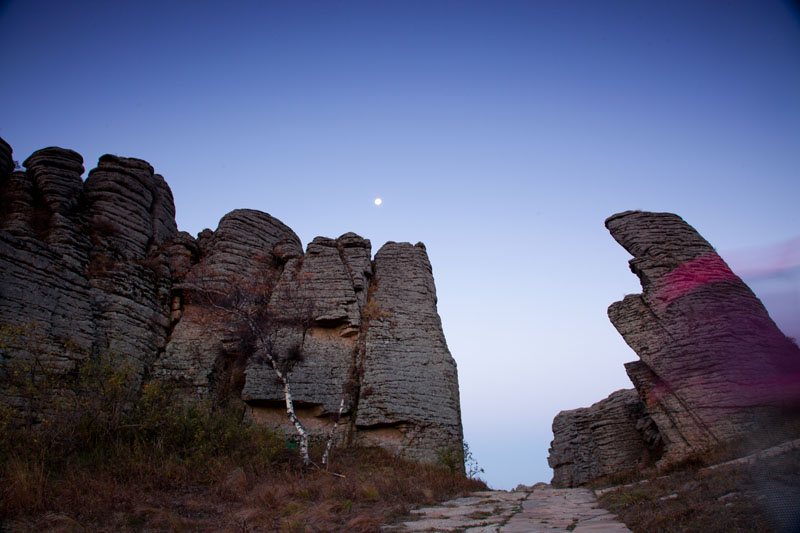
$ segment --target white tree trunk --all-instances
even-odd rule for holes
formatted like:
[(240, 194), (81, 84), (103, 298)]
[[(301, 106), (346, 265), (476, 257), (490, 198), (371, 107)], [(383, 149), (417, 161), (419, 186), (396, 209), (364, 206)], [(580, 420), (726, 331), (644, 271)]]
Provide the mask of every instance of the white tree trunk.
[(302, 423), (296, 415), (289, 383), (288, 376), (281, 371), (269, 350), (269, 344), (263, 335), (263, 333), (249, 317), (245, 317), (251, 331), (257, 335), (265, 357), (283, 386), (287, 416), (294, 426), (300, 437), (300, 447), (303, 458), (304, 466), (308, 467), (311, 463), (309, 452), (309, 437), (307, 431)]
[(307, 431), (299, 419), (296, 415), (294, 410), (293, 401), (288, 381), (283, 376), (281, 372), (276, 369), (276, 373), (283, 384), (287, 415), (289, 419), (294, 425), (301, 438), (300, 447), (305, 467), (310, 465), (309, 446), (309, 439)]
[[(251, 311), (240, 302), (228, 306), (219, 304), (214, 300), (214, 296), (225, 294), (217, 288), (202, 284), (194, 287), (199, 293), (205, 295), (209, 306), (222, 313), (231, 314), (240, 318), (257, 338), (266, 359), (283, 386), (287, 415), (300, 437), (300, 446), (304, 464), (307, 468), (311, 463), (309, 453), (309, 438), (307, 430), (296, 415), (289, 383), (289, 376), (282, 371), (270, 351), (271, 344), (265, 336), (265, 332), (254, 319)], [(302, 336), (305, 341), (305, 329)]]
[(327, 468), (330, 453), (333, 443), (336, 431), (343, 412), (345, 401), (344, 395), (341, 399), (339, 408), (338, 413), (333, 426), (329, 434), (326, 445), (326, 449), (322, 458), (322, 464)]

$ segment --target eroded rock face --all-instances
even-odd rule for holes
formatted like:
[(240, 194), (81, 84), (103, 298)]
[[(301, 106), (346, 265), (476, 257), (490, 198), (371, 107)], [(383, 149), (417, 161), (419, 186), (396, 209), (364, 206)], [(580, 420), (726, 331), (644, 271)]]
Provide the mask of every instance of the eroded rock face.
[(446, 347), (436, 307), (435, 287), (424, 245), (389, 243), (377, 254), (373, 268), (370, 241), (350, 232), (336, 239), (316, 237), (303, 252), (299, 238), (290, 228), (268, 214), (252, 210), (236, 210), (223, 217), (215, 231), (205, 230), (196, 238), (176, 229), (173, 197), (164, 179), (144, 160), (103, 155), (84, 183), (82, 157), (74, 151), (52, 147), (37, 151), (23, 163), (27, 170), (14, 172), (11, 148), (0, 139), (0, 356), (0, 401), (24, 411), (26, 399), (16, 394), (8, 379), (15, 368), (35, 360), (53, 372), (67, 372), (86, 359), (110, 352), (131, 366), (139, 382), (150, 379), (169, 384), (187, 401), (242, 401), (251, 419), (295, 434), (286, 419), (283, 389), (263, 358), (262, 347), (240, 323), (199, 296), (220, 288), (227, 299), (249, 290), (270, 287), (257, 302), (268, 311), (270, 346), (277, 356), (290, 355), (290, 382), (297, 412), (314, 438), (326, 436), (343, 399), (345, 413), (339, 440), (384, 446), (416, 459), (436, 461), (438, 450), (462, 447), (456, 366)]
[[(347, 385), (348, 381), (357, 379), (355, 367), (360, 323), (360, 308), (354, 285), (343, 255), (340, 240), (317, 237), (307, 247), (305, 255), (287, 263), (281, 276), (282, 289), (273, 295), (270, 305), (280, 310), (280, 316), (296, 317), (301, 324), (304, 320), (303, 315), (311, 314), (308, 321), (311, 325), (304, 338), (298, 328), (286, 328), (277, 350), (286, 350), (293, 345), (299, 346), (302, 359), (292, 369), (291, 382), (298, 403), (316, 414), (315, 424), (321, 432), (330, 422), (329, 416), (338, 411), (341, 400), (345, 398), (345, 414), (351, 413), (355, 407), (354, 391)], [(283, 392), (272, 371), (263, 360), (254, 359), (249, 362), (242, 397), (254, 405), (277, 406), (280, 422), (284, 424), (283, 406)], [(266, 410), (253, 409), (253, 416), (257, 419), (275, 418)], [(360, 241), (364, 249), (369, 254), (370, 242), (352, 234)]]
[(548, 463), (554, 470), (552, 485), (559, 488), (580, 486), (594, 479), (630, 470), (648, 459), (658, 442), (648, 442), (647, 427), (649, 423), (645, 409), (635, 389), (625, 389), (613, 393), (607, 398), (589, 407), (560, 412), (554, 419), (552, 428), (554, 436), (549, 452)]
[(678, 216), (666, 213), (627, 212), (609, 217), (605, 224), (614, 238), (634, 256), (630, 263), (631, 269), (640, 279), (643, 291), (641, 295), (629, 295), (609, 308), (609, 318), (628, 344), (640, 356), (640, 361), (626, 365), (627, 371), (663, 436), (668, 460), (679, 459), (689, 452), (729, 441), (773, 425), (800, 403), (800, 350), (776, 326), (759, 300), (704, 239)]
[[(423, 244), (389, 243), (384, 245), (375, 257), (375, 272), (367, 316), (363, 370), (357, 425), (362, 432), (370, 429), (396, 440), (398, 448), (405, 447), (414, 458), (430, 461), (436, 460), (436, 451), (443, 448), (461, 449), (462, 431), (456, 365), (447, 348), (436, 306), (436, 297), (431, 267)], [(369, 434), (364, 432), (365, 439), (369, 439)]]
[(221, 218), (216, 232), (203, 232), (197, 244), (197, 261), (190, 263), (182, 281), (173, 287), (173, 325), (164, 354), (154, 363), (153, 378), (172, 384), (192, 400), (200, 400), (227, 395), (232, 387), (241, 390), (244, 368), (253, 346), (241, 346), (239, 340), (242, 335), (231, 321), (231, 317), (208, 308), (203, 301), (191, 302), (191, 292), (180, 288), (186, 284), (212, 288), (216, 282), (248, 284), (264, 272), (277, 271), (275, 249), (280, 248), (281, 257), (300, 257), (302, 253), (299, 239), (292, 230), (268, 214), (253, 210), (235, 210)]
[[(608, 446), (598, 446), (592, 436), (594, 427), (601, 427), (618, 415), (594, 408), (562, 412), (556, 417), (550, 463), (554, 468), (554, 483), (569, 487), (609, 473), (595, 466), (602, 463), (604, 454), (625, 457), (623, 443), (645, 442), (649, 457), (661, 466), (683, 460), (689, 453), (702, 452), (714, 446), (747, 441), (749, 446), (758, 446), (762, 436), (790, 429), (800, 418), (800, 349), (776, 327), (761, 302), (697, 231), (675, 214), (629, 211), (607, 218), (606, 225), (613, 237), (632, 255), (630, 270), (640, 278), (643, 293), (628, 296), (608, 307), (610, 321), (641, 359), (624, 365), (646, 414), (637, 424), (626, 426), (627, 436), (621, 434)], [(627, 461), (617, 462), (618, 471), (633, 470), (637, 465), (633, 451)]]
[[(141, 378), (163, 348), (169, 324), (169, 294), (172, 276), (168, 254), (159, 250), (158, 245), (174, 237), (176, 231), (171, 194), (161, 178), (153, 175), (151, 167), (137, 169), (137, 184), (140, 189), (158, 192), (150, 195), (135, 194), (128, 175), (128, 160), (105, 155), (101, 160), (106, 193), (101, 192), (99, 178), (83, 184), (83, 158), (73, 151), (52, 147), (35, 152), (24, 163), (26, 171), (13, 172), (2, 184), (0, 212), (0, 315), (3, 329), (2, 370), (7, 373), (20, 366), (34, 363), (53, 372), (65, 372), (92, 354), (113, 352), (130, 365)], [(7, 374), (4, 384), (5, 401), (14, 406), (21, 406), (20, 389)], [(132, 217), (135, 212), (151, 215), (133, 225), (119, 218), (119, 212)], [(113, 198), (114, 208), (103, 207)]]

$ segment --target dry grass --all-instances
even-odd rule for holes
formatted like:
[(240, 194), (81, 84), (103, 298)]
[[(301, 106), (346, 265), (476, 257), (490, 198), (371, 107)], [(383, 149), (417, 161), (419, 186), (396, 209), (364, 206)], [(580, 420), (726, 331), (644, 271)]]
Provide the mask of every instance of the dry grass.
[(784, 455), (763, 460), (751, 465), (733, 465), (711, 470), (703, 469), (700, 460), (647, 482), (603, 494), (600, 498), (601, 504), (614, 513), (635, 532), (676, 532), (693, 531), (716, 532), (755, 532), (796, 531), (800, 528), (800, 451), (796, 450)]
[(260, 457), (208, 455), (203, 464), (139, 445), (100, 455), (64, 458), (46, 465), (16, 454), (5, 457), (0, 475), (0, 529), (15, 531), (308, 531), (377, 531), (380, 525), (393, 521), (418, 505), (432, 503), (485, 488), (484, 483), (453, 474), (441, 467), (419, 465), (396, 458), (379, 449), (353, 449), (337, 451), (333, 466), (342, 478), (321, 470), (304, 471), (298, 457), (289, 452), (277, 461), (265, 461)]
[[(280, 435), (244, 422), (242, 409), (182, 404), (174, 392), (151, 382), (138, 393), (126, 367), (109, 354), (88, 360), (72, 374), (50, 373), (43, 364), (30, 367), (39, 374), (18, 372), (32, 378), (14, 385), (17, 392), (24, 392), (32, 408), (23, 423), (15, 423), (10, 410), (0, 409), (0, 531), (373, 531), (419, 504), (427, 504), (486, 488), (484, 483), (466, 478), (460, 469), (419, 465), (398, 459), (379, 449), (335, 450), (331, 465), (337, 474), (304, 468), (295, 443)], [(312, 457), (321, 457), (323, 450), (312, 450)]]

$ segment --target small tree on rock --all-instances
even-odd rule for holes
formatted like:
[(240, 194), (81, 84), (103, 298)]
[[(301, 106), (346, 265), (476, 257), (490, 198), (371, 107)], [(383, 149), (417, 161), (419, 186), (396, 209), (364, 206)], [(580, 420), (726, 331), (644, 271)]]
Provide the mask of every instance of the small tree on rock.
[[(291, 374), (296, 364), (303, 359), (303, 347), (306, 335), (315, 321), (315, 308), (313, 300), (299, 289), (303, 280), (282, 281), (278, 270), (272, 267), (270, 258), (266, 257), (257, 261), (257, 267), (246, 278), (232, 275), (226, 275), (200, 267), (193, 271), (182, 288), (187, 291), (193, 301), (229, 322), (231, 326), (251, 336), (257, 354), (265, 360), (282, 387), (287, 417), (295, 428), (300, 440), (300, 449), (305, 467), (311, 466), (308, 431), (296, 414), (291, 384)], [(287, 342), (286, 332), (293, 332), (299, 340)]]

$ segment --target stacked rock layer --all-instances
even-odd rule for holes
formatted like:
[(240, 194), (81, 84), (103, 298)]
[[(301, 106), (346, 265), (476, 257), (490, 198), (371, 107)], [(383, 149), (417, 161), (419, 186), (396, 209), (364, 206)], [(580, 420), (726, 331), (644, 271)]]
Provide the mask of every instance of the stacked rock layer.
[[(242, 401), (252, 420), (294, 433), (285, 416), (283, 389), (259, 350), (264, 350), (238, 322), (198, 296), (198, 287), (222, 288), (228, 300), (238, 294), (260, 304), (269, 320), (270, 348), (286, 361), (297, 412), (314, 437), (326, 435), (343, 402), (343, 440), (386, 447), (416, 460), (435, 461), (442, 450), (462, 448), (462, 435), (456, 366), (446, 346), (436, 306), (435, 286), (424, 245), (387, 243), (372, 260), (370, 242), (351, 232), (336, 239), (317, 237), (304, 250), (295, 232), (268, 214), (252, 210), (236, 210), (222, 218), (216, 231), (204, 230), (195, 238), (176, 228), (173, 197), (164, 179), (144, 160), (104, 155), (84, 183), (82, 157), (73, 151), (54, 147), (37, 151), (24, 162), (25, 171), (14, 171), (11, 147), (0, 138), (0, 344), (1, 402), (20, 413), (43, 408), (31, 405), (10, 378), (15, 369), (35, 365), (54, 373), (71, 372), (85, 360), (108, 353), (132, 368), (140, 386), (149, 380), (167, 383), (188, 401)], [(252, 299), (252, 291), (268, 290), (263, 299)]]
[[(657, 449), (661, 465), (679, 461), (694, 453), (748, 439), (754, 435), (790, 425), (797, 418), (800, 404), (800, 348), (779, 330), (760, 301), (696, 230), (675, 214), (629, 211), (607, 218), (606, 225), (614, 239), (633, 255), (630, 270), (639, 277), (643, 291), (610, 305), (608, 312), (611, 322), (641, 359), (625, 365), (647, 419), (638, 423), (629, 437), (614, 439), (598, 446), (580, 417), (592, 416), (596, 425), (605, 423), (606, 414), (595, 408), (591, 414), (580, 410), (562, 412), (556, 417), (550, 461), (555, 470), (554, 483), (569, 487), (601, 476), (638, 467), (636, 461), (607, 468), (603, 456), (620, 454), (635, 437), (652, 451)], [(568, 462), (563, 457), (580, 458)], [(573, 470), (589, 474), (574, 475)]]

